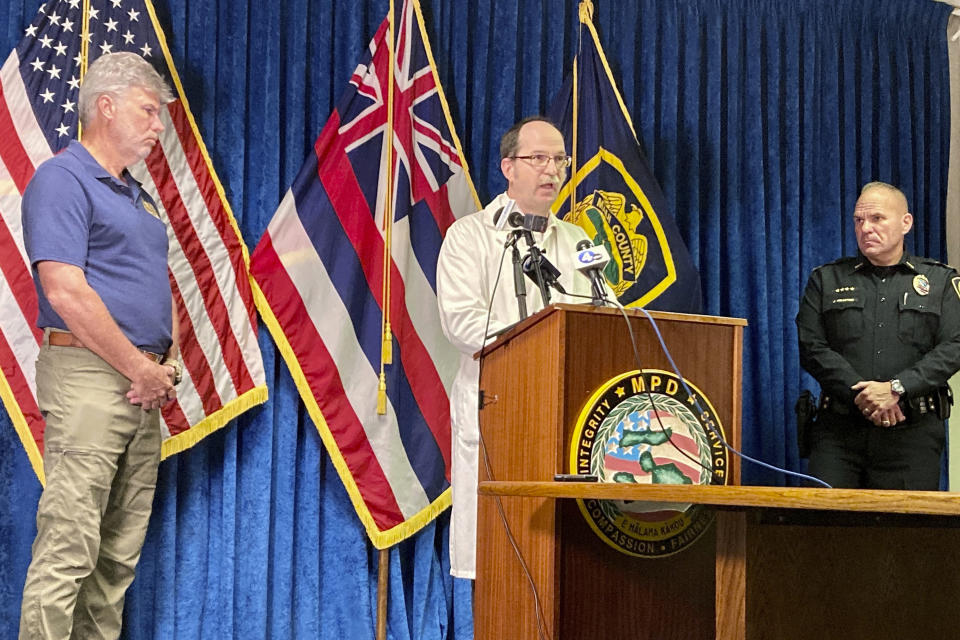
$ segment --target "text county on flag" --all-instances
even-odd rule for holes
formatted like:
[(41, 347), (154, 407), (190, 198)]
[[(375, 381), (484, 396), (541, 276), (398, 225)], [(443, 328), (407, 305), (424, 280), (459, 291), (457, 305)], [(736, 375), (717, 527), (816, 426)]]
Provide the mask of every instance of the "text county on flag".
[(630, 118), (614, 81), (592, 22), (590, 2), (580, 2), (581, 29), (586, 27), (590, 36), (582, 39), (582, 49), (574, 62), (574, 68), (551, 105), (549, 115), (560, 127), (567, 142), (574, 146), (571, 177), (554, 206), (557, 216), (583, 227), (594, 243), (604, 245), (612, 258), (604, 270), (605, 277), (623, 305), (682, 312), (697, 313), (703, 310), (699, 275), (668, 208), (666, 200), (639, 146)]

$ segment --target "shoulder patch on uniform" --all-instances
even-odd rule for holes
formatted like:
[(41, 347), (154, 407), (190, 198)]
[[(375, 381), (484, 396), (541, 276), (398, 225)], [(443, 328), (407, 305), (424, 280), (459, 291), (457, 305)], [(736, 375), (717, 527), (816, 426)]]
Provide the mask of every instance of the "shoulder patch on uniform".
[(951, 283), (959, 298), (960, 296), (960, 276), (955, 276), (951, 279)]

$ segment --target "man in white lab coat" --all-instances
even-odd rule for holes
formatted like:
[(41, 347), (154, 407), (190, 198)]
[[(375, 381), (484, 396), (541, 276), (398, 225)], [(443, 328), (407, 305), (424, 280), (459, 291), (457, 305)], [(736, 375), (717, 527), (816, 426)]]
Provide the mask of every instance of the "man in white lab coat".
[[(515, 201), (514, 211), (545, 217), (545, 230), (532, 232), (534, 242), (550, 262), (560, 271), (559, 282), (567, 292), (581, 297), (552, 293), (551, 302), (580, 302), (591, 297), (591, 282), (575, 268), (576, 243), (589, 238), (579, 226), (554, 218), (549, 208), (557, 197), (570, 163), (561, 131), (543, 117), (526, 118), (512, 127), (500, 140), (501, 169), (508, 182), (507, 190), (480, 211), (460, 219), (448, 229), (439, 256), (437, 276), (437, 291), (442, 327), (446, 336), (461, 352), (460, 366), (451, 395), (453, 505), (450, 537), (451, 575), (474, 580), (479, 446), (478, 419), (478, 363), (472, 356), (483, 346), (489, 311), (489, 335), (520, 320), (514, 289), (511, 260), (503, 249), (513, 229), (509, 224), (497, 224), (497, 214), (511, 200)], [(538, 288), (528, 280), (526, 303), (530, 315), (543, 308), (543, 299)]]

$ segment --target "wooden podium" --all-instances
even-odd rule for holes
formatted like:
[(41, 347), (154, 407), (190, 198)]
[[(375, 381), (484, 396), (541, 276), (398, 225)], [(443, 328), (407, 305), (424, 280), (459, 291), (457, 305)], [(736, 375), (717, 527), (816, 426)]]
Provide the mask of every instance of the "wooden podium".
[[(703, 593), (676, 601), (656, 590), (649, 592), (653, 602), (619, 601), (623, 584), (610, 581), (603, 601), (549, 599), (540, 588), (541, 601), (553, 640), (608, 637), (591, 633), (590, 624), (599, 616), (610, 616), (629, 629), (611, 637), (643, 639), (798, 640), (820, 639), (885, 640), (958, 637), (960, 610), (955, 604), (960, 590), (960, 493), (724, 486), (591, 484), (487, 481), (480, 484), (481, 505), (492, 504), (496, 495), (512, 506), (549, 497), (558, 505), (573, 504), (571, 498), (629, 499), (668, 503), (685, 502), (714, 506), (717, 510), (715, 552), (704, 539), (697, 543), (715, 555), (715, 571), (697, 586), (715, 599), (715, 606), (704, 597), (697, 609), (693, 604)], [(506, 600), (497, 594), (492, 601), (480, 582), (491, 582), (480, 564), (476, 603), (477, 638), (538, 638), (535, 627), (531, 592), (511, 569), (509, 579), (518, 579), (514, 586), (499, 585), (517, 600)], [(630, 564), (635, 582), (649, 579), (644, 566), (679, 559), (647, 560), (616, 559), (606, 554), (600, 542), (581, 553), (603, 553), (608, 560)], [(680, 607), (688, 617), (665, 626), (662, 617), (670, 607)], [(537, 551), (521, 544), (521, 550), (534, 572), (540, 571)], [(527, 525), (512, 514), (509, 521), (518, 539)], [(580, 513), (563, 508), (563, 518), (579, 517)], [(600, 612), (582, 610), (587, 604), (600, 607)], [(570, 572), (560, 569), (560, 579), (571, 579)], [(603, 571), (602, 561), (594, 563), (594, 570)]]
[[(683, 552), (656, 561), (627, 556), (606, 545), (592, 532), (572, 500), (555, 501), (546, 497), (505, 497), (499, 500), (539, 592), (543, 622), (553, 640), (587, 638), (696, 638), (713, 636), (714, 610), (715, 535), (712, 528)], [(486, 405), (480, 412), (480, 428), (492, 474), (487, 473), (481, 452), (480, 481), (549, 481), (555, 474), (568, 472), (568, 447), (576, 419), (591, 393), (608, 379), (637, 368), (625, 319), (619, 310), (578, 305), (553, 305), (513, 327), (486, 351), (481, 363), (481, 387)], [(656, 312), (651, 313), (681, 373), (710, 399), (730, 444), (739, 446), (741, 372), (743, 320)], [(528, 581), (507, 538), (494, 499), (481, 496), (478, 506), (477, 564), (475, 627), (477, 638), (538, 638), (536, 609)], [(649, 319), (638, 311), (627, 311), (643, 369), (671, 370)], [(739, 468), (731, 458), (728, 483), (739, 483)], [(613, 606), (629, 616), (613, 615)]]
[[(480, 463), (475, 630), (477, 639), (678, 639), (937, 638), (956, 637), (960, 622), (960, 543), (960, 495), (932, 492), (864, 491), (739, 486), (739, 466), (730, 465), (730, 486), (552, 483), (553, 474), (567, 471), (567, 451), (574, 423), (589, 394), (605, 380), (636, 367), (623, 318), (617, 311), (557, 304), (515, 326), (486, 351), (479, 383), (489, 403), (479, 414), (492, 479)], [(716, 525), (680, 553), (656, 560), (627, 556), (603, 543), (586, 524), (573, 498), (588, 498), (700, 504), (717, 509)], [(742, 320), (653, 313), (680, 371), (710, 398), (732, 445), (739, 446)], [(644, 369), (669, 369), (647, 318), (629, 311)], [(498, 502), (539, 596), (539, 605), (505, 530)], [(538, 609), (546, 637), (538, 634)]]

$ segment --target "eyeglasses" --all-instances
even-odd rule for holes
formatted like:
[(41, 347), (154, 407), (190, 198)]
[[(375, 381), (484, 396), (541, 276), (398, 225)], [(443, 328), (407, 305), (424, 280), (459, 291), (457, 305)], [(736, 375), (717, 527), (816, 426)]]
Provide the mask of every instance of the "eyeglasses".
[(544, 169), (552, 159), (558, 170), (563, 170), (570, 166), (572, 161), (571, 157), (567, 155), (532, 154), (524, 156), (511, 156), (512, 159), (521, 159), (528, 160), (532, 166), (538, 169)]

